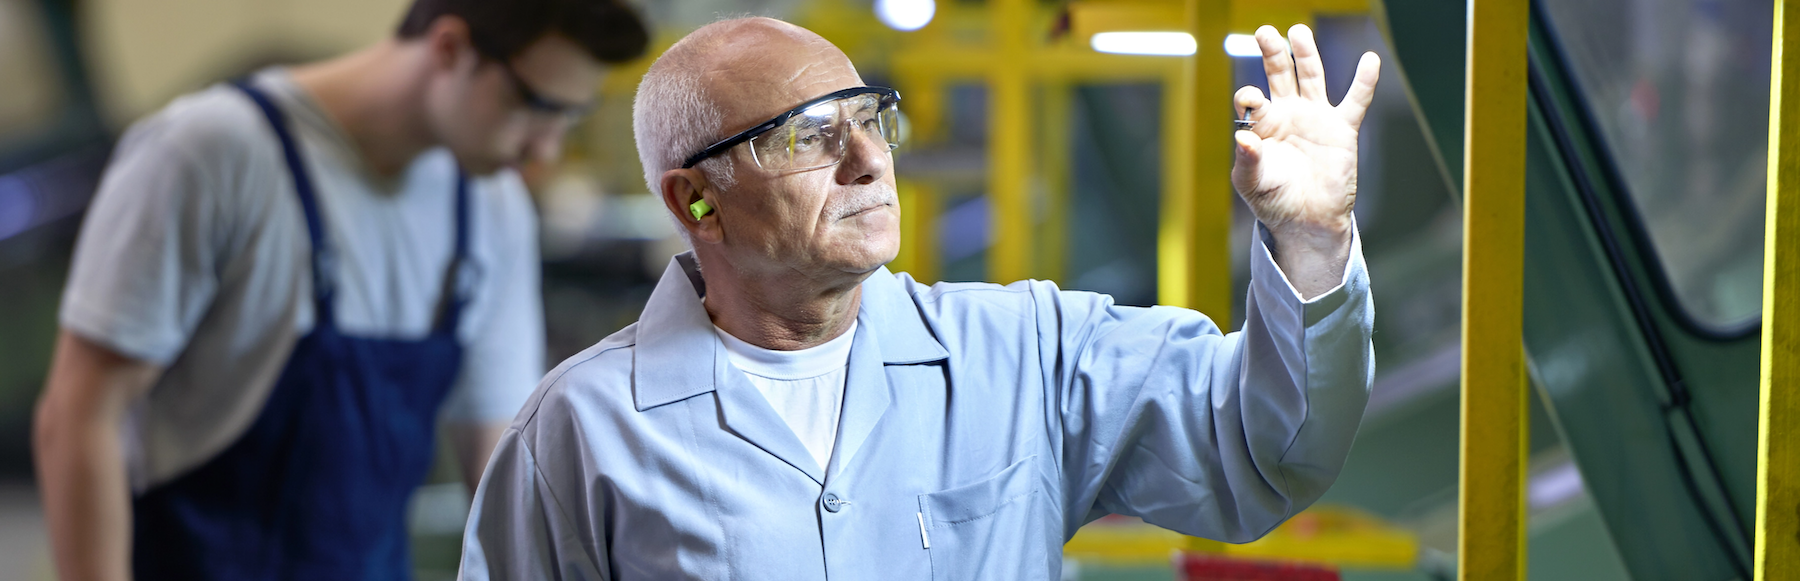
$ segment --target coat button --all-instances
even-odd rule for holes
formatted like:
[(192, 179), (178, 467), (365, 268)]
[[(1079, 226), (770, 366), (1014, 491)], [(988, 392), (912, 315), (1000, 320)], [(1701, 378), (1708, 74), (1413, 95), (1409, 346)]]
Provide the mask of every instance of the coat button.
[(849, 504), (843, 501), (834, 493), (829, 493), (824, 497), (823, 502), (824, 507), (828, 512), (835, 513), (839, 512), (844, 504)]

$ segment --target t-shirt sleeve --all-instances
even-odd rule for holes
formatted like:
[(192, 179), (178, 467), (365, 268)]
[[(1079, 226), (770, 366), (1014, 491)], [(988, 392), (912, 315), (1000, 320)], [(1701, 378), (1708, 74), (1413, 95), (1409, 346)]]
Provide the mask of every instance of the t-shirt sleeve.
[(488, 260), (478, 260), (477, 293), (486, 293), (472, 300), (483, 303), (473, 311), (479, 314), (462, 333), (464, 354), (461, 372), (443, 411), (445, 421), (468, 423), (503, 423), (512, 420), (543, 376), (545, 340), (536, 219), (523, 185), (510, 173), (490, 180), (501, 200), (491, 206), (499, 209), (495, 220), (490, 221), (495, 250)]
[(153, 118), (134, 128), (119, 145), (84, 219), (59, 314), (60, 324), (66, 329), (128, 357), (167, 366), (185, 346), (219, 288), (220, 268), (226, 261), (229, 221), (222, 190), (226, 185), (219, 166), (232, 160), (203, 164), (193, 141), (220, 138), (205, 127), (183, 127), (176, 120)]

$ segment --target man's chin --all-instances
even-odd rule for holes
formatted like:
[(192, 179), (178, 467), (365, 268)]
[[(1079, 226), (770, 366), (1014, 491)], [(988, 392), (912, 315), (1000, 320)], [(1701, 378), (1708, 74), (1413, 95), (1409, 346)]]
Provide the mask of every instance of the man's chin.
[(854, 256), (845, 257), (840, 263), (839, 270), (865, 276), (874, 272), (893, 261), (898, 255), (898, 245), (897, 240), (894, 244), (878, 245), (872, 245), (858, 249)]
[(509, 170), (516, 172), (520, 171), (521, 166), (514, 163), (490, 162), (475, 162), (462, 164), (460, 168), (464, 173), (472, 177), (488, 177), (500, 172)]
[(470, 177), (485, 178), (506, 170), (517, 172), (523, 171), (524, 165), (521, 160), (484, 156), (473, 159), (457, 154), (456, 159), (459, 170)]

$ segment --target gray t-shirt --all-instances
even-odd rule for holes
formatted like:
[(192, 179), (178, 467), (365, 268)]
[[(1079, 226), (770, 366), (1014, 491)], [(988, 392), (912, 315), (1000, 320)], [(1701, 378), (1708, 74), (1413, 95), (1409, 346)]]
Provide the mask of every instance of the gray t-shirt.
[[(315, 326), (309, 238), (292, 179), (269, 122), (246, 96), (230, 85), (218, 85), (181, 98), (135, 125), (121, 138), (82, 228), (60, 314), (64, 328), (132, 357), (166, 366), (166, 371), (129, 413), (124, 441), (133, 489), (140, 491), (191, 470), (224, 450), (248, 428), (264, 405), (297, 340)], [(337, 255), (336, 322), (348, 335), (415, 339), (429, 334), (453, 252), (455, 163), (446, 149), (423, 153), (397, 178), (383, 180), (368, 173), (352, 143), (282, 68), (259, 72), (253, 79), (286, 114), (313, 181), (327, 233)], [(470, 180), (470, 254), (475, 275), (458, 335), (465, 349), (461, 370), (442, 415), (447, 421), (500, 422), (512, 419), (543, 373), (544, 339), (535, 215), (517, 174), (505, 172)]]

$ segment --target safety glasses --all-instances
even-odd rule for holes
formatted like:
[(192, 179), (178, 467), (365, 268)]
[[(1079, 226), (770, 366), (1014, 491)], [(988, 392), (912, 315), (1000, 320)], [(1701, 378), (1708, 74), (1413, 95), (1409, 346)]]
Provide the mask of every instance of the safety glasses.
[(840, 90), (808, 101), (749, 129), (718, 142), (687, 158), (682, 167), (691, 168), (700, 162), (745, 142), (750, 144), (754, 160), (761, 169), (785, 172), (801, 171), (832, 166), (842, 161), (846, 151), (853, 145), (851, 136), (858, 133), (877, 143), (885, 143), (890, 151), (900, 144), (898, 92), (890, 88), (866, 86)]
[(593, 103), (569, 103), (546, 97), (521, 76), (506, 57), (501, 56), (499, 52), (485, 48), (481, 42), (472, 43), (477, 53), (487, 60), (493, 61), (499, 66), (511, 85), (524, 108), (536, 119), (560, 122), (566, 126), (574, 124), (593, 110)]

